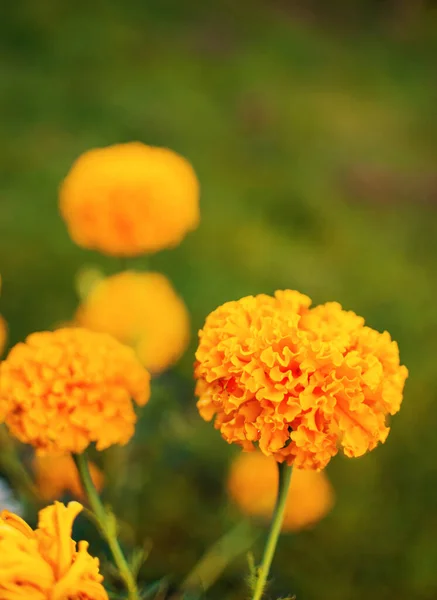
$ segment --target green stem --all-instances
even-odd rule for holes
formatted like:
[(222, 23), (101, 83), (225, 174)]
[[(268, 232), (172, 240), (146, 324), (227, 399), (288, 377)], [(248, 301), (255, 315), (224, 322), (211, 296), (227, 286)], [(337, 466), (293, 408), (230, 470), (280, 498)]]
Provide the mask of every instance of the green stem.
[(92, 480), (85, 454), (74, 454), (73, 456), (83, 487), (85, 491), (91, 508), (97, 520), (101, 530), (107, 542), (112, 554), (120, 575), (124, 582), (127, 590), (129, 600), (139, 600), (139, 596), (135, 579), (119, 544), (117, 537), (115, 517), (107, 512), (102, 503)]
[(258, 532), (246, 521), (241, 521), (217, 541), (207, 550), (182, 583), (181, 588), (182, 591), (192, 591), (199, 587), (205, 592), (212, 586), (227, 566), (237, 557), (250, 549), (258, 536)]
[(258, 575), (254, 591), (252, 600), (260, 600), (264, 592), (270, 568), (274, 555), (278, 539), (280, 534), (285, 511), (288, 494), (292, 472), (292, 466), (289, 466), (285, 463), (278, 463), (279, 478), (277, 498), (272, 518), (271, 525), (267, 540), (261, 565), (259, 568)]

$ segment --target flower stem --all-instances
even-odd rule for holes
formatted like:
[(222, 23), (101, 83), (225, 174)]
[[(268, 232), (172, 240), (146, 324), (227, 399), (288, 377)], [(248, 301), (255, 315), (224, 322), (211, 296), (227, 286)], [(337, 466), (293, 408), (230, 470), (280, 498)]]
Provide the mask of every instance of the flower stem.
[(115, 517), (105, 509), (102, 503), (92, 480), (85, 454), (73, 454), (73, 458), (75, 462), (82, 484), (85, 491), (91, 508), (110, 549), (116, 565), (128, 592), (128, 600), (139, 600), (139, 596), (135, 579), (130, 568), (117, 539), (117, 535)]
[(263, 596), (269, 572), (282, 526), (290, 483), (292, 472), (292, 466), (289, 466), (285, 463), (278, 463), (279, 480), (277, 497), (270, 528), (261, 565), (259, 569), (252, 600), (260, 600)]

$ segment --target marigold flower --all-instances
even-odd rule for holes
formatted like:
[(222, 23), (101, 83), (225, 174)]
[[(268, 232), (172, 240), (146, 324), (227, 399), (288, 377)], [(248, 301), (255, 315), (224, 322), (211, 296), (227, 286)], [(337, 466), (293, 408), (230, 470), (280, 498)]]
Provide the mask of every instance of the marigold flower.
[[(77, 469), (71, 456), (67, 454), (59, 455), (54, 455), (50, 454), (45, 456), (35, 455), (33, 463), (36, 484), (41, 498), (45, 500), (53, 500), (61, 496), (67, 492), (71, 493), (73, 496), (82, 500), (86, 497), (81, 484)], [(97, 490), (100, 491), (103, 486), (103, 474), (97, 466), (93, 463), (89, 462), (90, 475)]]
[(77, 159), (61, 186), (60, 193), (60, 210), (73, 241), (83, 247), (97, 250), (109, 255), (132, 256), (153, 252), (178, 245), (188, 232), (196, 228), (199, 221), (199, 186), (195, 173), (188, 161), (169, 149), (147, 146), (139, 142), (131, 142), (88, 151)]
[(104, 279), (94, 286), (76, 314), (76, 320), (79, 325), (90, 329), (109, 333), (124, 343), (133, 346), (144, 365), (153, 373), (159, 373), (177, 361), (186, 349), (189, 339), (189, 319), (187, 310), (182, 300), (176, 293), (168, 279), (159, 273), (126, 271)]
[(103, 578), (99, 572), (99, 561), (88, 553), (88, 542), (82, 541), (77, 544), (71, 539), (73, 521), (83, 508), (78, 502), (71, 502), (66, 506), (58, 502), (40, 511), (38, 528), (34, 531), (19, 517), (4, 510), (0, 515), (0, 599), (6, 600), (109, 600), (102, 583)]
[(229, 302), (210, 313), (201, 332), (195, 370), (199, 411), (204, 420), (211, 420), (216, 414), (215, 426), (227, 441), (237, 443), (247, 450), (252, 450), (254, 442), (258, 442), (263, 453), (304, 469), (322, 469), (341, 447), (347, 456), (360, 456), (386, 440), (389, 430), (385, 423), (386, 415), (396, 413), (400, 407), (407, 369), (399, 364), (399, 348), (387, 332), (380, 333), (364, 325), (364, 319), (351, 312), (344, 311), (338, 303), (329, 303), (310, 309), (311, 300), (297, 291), (276, 291), (274, 297), (263, 295), (246, 297), (236, 302)]
[(31, 444), (41, 452), (56, 453), (80, 453), (92, 442), (96, 442), (97, 449), (102, 450), (113, 444), (126, 444), (132, 436), (136, 420), (131, 397), (141, 406), (148, 401), (150, 393), (150, 376), (141, 364), (132, 349), (125, 346), (107, 334), (93, 332), (80, 328), (67, 328), (49, 332), (34, 333), (27, 338), (26, 342), (17, 344), (0, 365), (0, 406), (6, 414), (6, 422), (10, 430), (20, 441)]
[[(260, 517), (270, 521), (276, 500), (278, 481), (278, 471), (274, 457), (267, 457), (258, 451), (249, 453), (241, 453), (232, 464), (227, 482), (229, 494), (244, 513), (251, 516)], [(334, 494), (331, 484), (323, 471), (305, 470), (295, 469), (293, 473), (282, 526), (282, 531), (296, 531), (313, 525), (323, 518), (332, 508), (334, 501)]]

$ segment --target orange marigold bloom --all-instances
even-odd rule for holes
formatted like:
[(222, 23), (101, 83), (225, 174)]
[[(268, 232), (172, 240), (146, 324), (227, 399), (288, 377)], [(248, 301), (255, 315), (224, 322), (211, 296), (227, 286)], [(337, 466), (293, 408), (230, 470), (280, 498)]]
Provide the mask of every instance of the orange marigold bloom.
[[(77, 498), (84, 500), (85, 496), (75, 464), (71, 456), (67, 454), (59, 455), (50, 454), (42, 456), (37, 454), (34, 458), (33, 465), (36, 483), (41, 498), (45, 500), (53, 500), (68, 492)], [(97, 466), (93, 463), (89, 462), (90, 475), (97, 490), (100, 491), (103, 486), (103, 474)]]
[(297, 291), (276, 291), (274, 297), (263, 295), (246, 297), (236, 302), (228, 302), (211, 313), (199, 335), (200, 339), (195, 370), (199, 412), (204, 419), (210, 420), (216, 415), (215, 426), (227, 441), (238, 443), (246, 450), (253, 450), (253, 442), (258, 442), (263, 453), (304, 469), (322, 469), (341, 447), (347, 456), (360, 456), (386, 440), (389, 430), (385, 423), (386, 415), (396, 413), (400, 407), (407, 369), (399, 364), (399, 348), (387, 332), (380, 333), (364, 325), (364, 319), (351, 312), (344, 311), (338, 303), (329, 303), (310, 309), (311, 300)]
[(169, 149), (147, 146), (139, 142), (131, 142), (88, 151), (77, 159), (60, 188), (60, 210), (73, 241), (83, 247), (97, 250), (109, 255), (132, 256), (153, 252), (178, 245), (188, 232), (196, 228), (199, 221), (199, 184), (193, 169), (185, 159)]
[(150, 376), (141, 364), (132, 349), (122, 344), (109, 335), (80, 328), (66, 328), (50, 332), (34, 333), (27, 338), (26, 342), (17, 344), (0, 365), (0, 406), (6, 414), (6, 422), (10, 430), (20, 441), (31, 444), (41, 452), (58, 453), (80, 453), (92, 442), (96, 442), (97, 449), (102, 450), (113, 444), (127, 444), (133, 433), (136, 420), (131, 397), (141, 406), (148, 401), (150, 393)]
[[(267, 457), (258, 451), (249, 453), (241, 453), (231, 465), (228, 481), (228, 490), (230, 495), (243, 512), (252, 516), (270, 519), (272, 515), (276, 499), (278, 482), (278, 471), (276, 463), (273, 457)], [(331, 484), (323, 471), (305, 470), (295, 469), (293, 473), (282, 526), (282, 531), (296, 531), (313, 525), (323, 518), (332, 508), (334, 501), (334, 494)]]
[(76, 319), (79, 325), (95, 330), (109, 333), (124, 343), (133, 346), (145, 367), (154, 373), (161, 372), (177, 361), (186, 349), (189, 339), (189, 318), (187, 310), (182, 300), (176, 293), (168, 279), (159, 273), (126, 271), (104, 279), (95, 285), (77, 312)]
[(0, 599), (8, 600), (109, 600), (102, 583), (103, 578), (99, 572), (99, 561), (88, 553), (88, 542), (82, 541), (77, 544), (71, 538), (73, 521), (83, 508), (78, 502), (71, 502), (66, 506), (58, 502), (40, 511), (38, 528), (34, 531), (19, 517), (4, 510), (0, 515)]

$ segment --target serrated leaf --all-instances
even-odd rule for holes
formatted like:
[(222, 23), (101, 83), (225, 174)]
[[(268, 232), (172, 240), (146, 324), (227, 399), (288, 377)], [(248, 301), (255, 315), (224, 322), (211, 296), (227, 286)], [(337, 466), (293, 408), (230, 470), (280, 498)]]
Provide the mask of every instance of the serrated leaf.
[(147, 559), (150, 553), (152, 546), (151, 540), (147, 540), (144, 544), (142, 548), (136, 548), (132, 553), (129, 562), (131, 570), (135, 578), (137, 578), (140, 570), (143, 565)]

